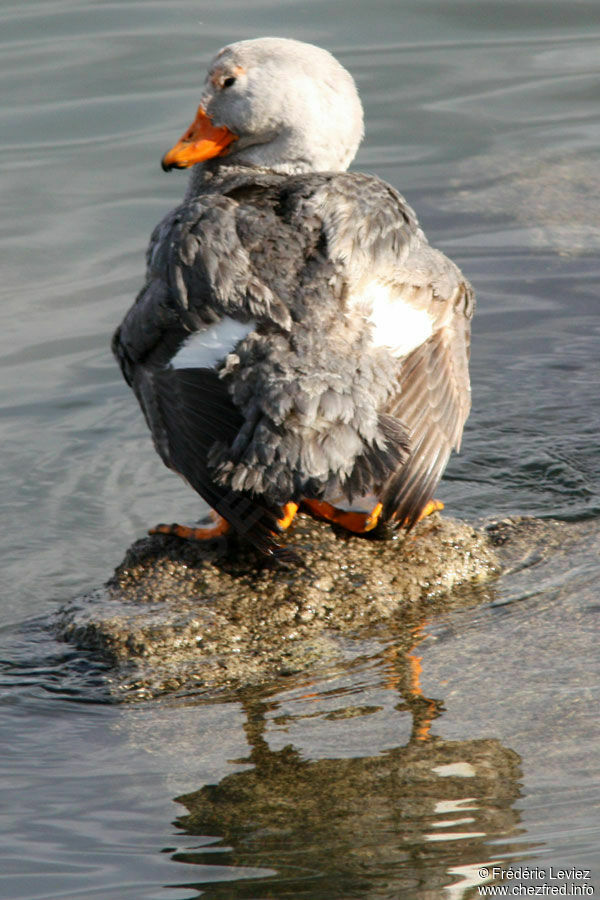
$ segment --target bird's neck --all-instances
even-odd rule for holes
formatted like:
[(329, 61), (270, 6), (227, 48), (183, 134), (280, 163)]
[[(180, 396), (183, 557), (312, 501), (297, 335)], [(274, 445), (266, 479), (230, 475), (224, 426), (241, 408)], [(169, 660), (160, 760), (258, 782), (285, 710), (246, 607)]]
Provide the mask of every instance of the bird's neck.
[(237, 178), (246, 181), (253, 176), (282, 176), (308, 173), (312, 171), (309, 167), (288, 166), (284, 165), (273, 167), (260, 166), (244, 164), (234, 161), (216, 159), (195, 165), (191, 170), (185, 198), (187, 202), (203, 194), (219, 190), (223, 184)]

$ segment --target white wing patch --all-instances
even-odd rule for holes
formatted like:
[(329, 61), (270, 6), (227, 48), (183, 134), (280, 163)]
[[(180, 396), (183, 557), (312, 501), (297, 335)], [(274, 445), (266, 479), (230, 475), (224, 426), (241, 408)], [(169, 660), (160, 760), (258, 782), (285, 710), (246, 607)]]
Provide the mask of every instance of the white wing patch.
[(369, 287), (369, 299), (372, 299), (372, 311), (368, 318), (374, 326), (373, 340), (374, 346), (387, 346), (395, 356), (405, 356), (429, 338), (433, 331), (433, 320), (426, 310), (416, 308), (408, 303), (400, 296), (394, 296), (388, 287), (374, 281)]
[(373, 326), (373, 345), (377, 347), (386, 347), (397, 357), (405, 356), (429, 338), (433, 332), (433, 317), (424, 309), (420, 309), (407, 302), (400, 294), (381, 282), (373, 281), (366, 285), (359, 298), (352, 298), (356, 307), (362, 311), (366, 318)]
[(244, 323), (226, 316), (217, 323), (202, 331), (191, 334), (170, 361), (170, 365), (175, 369), (188, 368), (212, 368), (233, 350), (237, 344), (256, 328), (256, 322), (252, 320)]

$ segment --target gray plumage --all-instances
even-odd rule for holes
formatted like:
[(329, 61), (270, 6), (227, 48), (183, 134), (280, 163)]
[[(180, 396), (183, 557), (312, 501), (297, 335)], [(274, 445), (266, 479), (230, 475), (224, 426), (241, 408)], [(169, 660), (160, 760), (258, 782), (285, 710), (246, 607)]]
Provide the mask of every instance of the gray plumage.
[[(272, 548), (270, 533), (284, 503), (304, 498), (353, 501), (372, 494), (383, 502), (385, 518), (412, 525), (435, 489), (453, 448), (458, 448), (470, 405), (468, 366), (470, 321), (474, 304), (472, 290), (455, 265), (428, 244), (413, 211), (394, 189), (375, 177), (340, 171), (313, 171), (314, 160), (265, 166), (246, 159), (249, 152), (271, 158), (264, 144), (252, 145), (243, 134), (223, 156), (195, 166), (185, 202), (166, 216), (153, 233), (147, 256), (146, 283), (113, 338), (113, 348), (127, 381), (135, 391), (163, 461), (186, 478), (219, 513), (242, 497), (257, 514), (247, 536), (269, 553)], [(268, 104), (278, 57), (293, 68), (305, 45), (272, 38), (233, 45), (218, 55), (210, 70), (203, 102), (215, 123), (240, 133), (240, 121), (229, 121), (217, 104), (227, 72), (249, 72), (267, 64), (270, 87), (260, 101)], [(229, 321), (237, 339), (212, 366), (173, 367), (191, 335), (206, 335), (206, 343), (226, 333)], [(342, 169), (362, 136), (362, 117), (348, 126), (347, 148), (339, 147), (330, 169)], [(324, 50), (309, 47), (309, 62), (333, 60), (333, 69), (324, 76), (334, 87), (341, 68)], [(318, 154), (323, 155), (326, 141), (318, 135)], [(320, 73), (312, 68), (309, 80), (319, 83)], [(255, 76), (254, 97), (262, 80)]]

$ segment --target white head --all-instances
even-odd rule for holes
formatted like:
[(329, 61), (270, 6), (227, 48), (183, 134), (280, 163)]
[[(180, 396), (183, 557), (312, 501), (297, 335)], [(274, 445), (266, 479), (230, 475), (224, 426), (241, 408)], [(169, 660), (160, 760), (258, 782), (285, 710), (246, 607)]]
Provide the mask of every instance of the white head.
[(234, 164), (260, 167), (287, 174), (315, 171), (344, 171), (353, 159), (363, 135), (363, 112), (353, 79), (329, 52), (313, 45), (293, 40), (277, 38), (264, 38), (238, 42), (221, 49), (210, 65), (195, 122), (163, 159), (163, 168), (184, 167), (218, 156), (223, 165)]

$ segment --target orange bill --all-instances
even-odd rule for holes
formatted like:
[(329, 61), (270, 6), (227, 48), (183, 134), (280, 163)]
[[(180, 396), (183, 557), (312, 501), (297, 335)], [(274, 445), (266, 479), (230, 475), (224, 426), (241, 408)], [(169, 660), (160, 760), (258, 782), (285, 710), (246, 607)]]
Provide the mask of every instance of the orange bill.
[(186, 168), (204, 160), (223, 155), (231, 143), (236, 140), (237, 136), (224, 126), (220, 127), (215, 127), (206, 113), (200, 105), (194, 121), (178, 142), (165, 155), (162, 160), (162, 167), (165, 172), (175, 168)]

